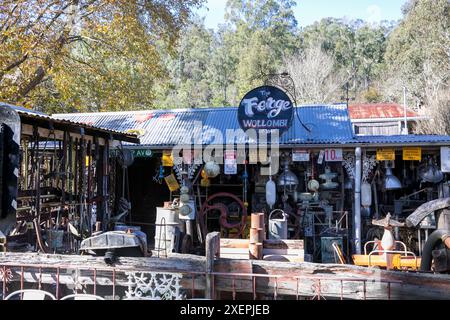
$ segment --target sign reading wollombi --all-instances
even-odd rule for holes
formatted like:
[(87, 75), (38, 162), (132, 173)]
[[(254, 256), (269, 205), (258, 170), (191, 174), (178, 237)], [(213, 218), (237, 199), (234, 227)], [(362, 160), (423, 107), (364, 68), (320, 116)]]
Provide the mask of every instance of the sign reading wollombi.
[(294, 113), (293, 105), (290, 99), (284, 91), (276, 87), (270, 86), (261, 86), (263, 87), (255, 88), (246, 94), (240, 103), (238, 110), (238, 120), (240, 125), (243, 130), (254, 129), (258, 130), (262, 129), (269, 130), (278, 129), (281, 133), (287, 130), (292, 125), (293, 111)]

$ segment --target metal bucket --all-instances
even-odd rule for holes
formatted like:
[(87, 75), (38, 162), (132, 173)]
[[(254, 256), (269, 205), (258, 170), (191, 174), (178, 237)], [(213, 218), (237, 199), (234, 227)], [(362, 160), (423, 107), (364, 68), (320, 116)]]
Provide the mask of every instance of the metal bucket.
[[(287, 239), (288, 237), (288, 227), (287, 214), (283, 211), (279, 209), (276, 209), (271, 212), (269, 216), (269, 239)], [(278, 211), (281, 212), (283, 217), (282, 219), (272, 219), (272, 214), (273, 214)]]

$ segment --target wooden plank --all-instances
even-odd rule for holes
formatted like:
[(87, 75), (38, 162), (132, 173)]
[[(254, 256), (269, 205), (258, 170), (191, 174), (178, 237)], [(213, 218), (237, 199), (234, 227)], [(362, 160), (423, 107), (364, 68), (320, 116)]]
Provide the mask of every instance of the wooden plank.
[(274, 240), (270, 239), (264, 241), (264, 248), (271, 249), (304, 249), (304, 241), (302, 240)]
[(268, 249), (264, 248), (263, 253), (265, 255), (290, 255), (303, 256), (304, 254), (304, 250), (302, 249)]
[(244, 248), (248, 250), (249, 242), (249, 240), (247, 239), (227, 239), (221, 238), (220, 241), (220, 245), (221, 249), (224, 248)]
[(265, 255), (263, 258), (263, 260), (268, 261), (275, 261), (294, 262), (304, 262), (304, 256), (302, 255), (299, 256), (295, 255)]
[[(271, 240), (263, 240), (264, 248), (271, 249), (304, 249), (304, 240), (275, 240), (269, 239)], [(248, 248), (249, 243), (249, 239), (225, 239), (220, 239), (220, 244), (221, 248), (231, 248), (229, 247), (238, 248)]]
[(245, 254), (234, 253), (230, 253), (224, 254), (222, 253), (220, 258), (223, 259), (234, 259), (245, 260), (249, 260), (249, 256), (248, 252)]
[(243, 254), (247, 254), (248, 256), (249, 249), (247, 248), (225, 248), (221, 247), (221, 257), (224, 254), (234, 253)]

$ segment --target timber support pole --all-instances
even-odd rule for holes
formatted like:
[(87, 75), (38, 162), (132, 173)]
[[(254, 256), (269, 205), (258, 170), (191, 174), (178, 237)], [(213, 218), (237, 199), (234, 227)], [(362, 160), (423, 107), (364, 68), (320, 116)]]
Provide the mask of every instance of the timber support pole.
[(214, 270), (214, 261), (216, 257), (220, 257), (220, 232), (213, 232), (208, 234), (207, 234), (205, 243), (206, 255), (206, 276), (205, 299), (215, 299), (215, 295), (214, 276), (213, 274)]

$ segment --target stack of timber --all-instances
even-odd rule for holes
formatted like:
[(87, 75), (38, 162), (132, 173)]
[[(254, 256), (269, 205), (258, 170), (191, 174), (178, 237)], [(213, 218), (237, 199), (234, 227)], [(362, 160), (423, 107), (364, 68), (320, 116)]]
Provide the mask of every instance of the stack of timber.
[[(304, 262), (304, 244), (303, 240), (264, 240), (262, 243), (262, 257), (260, 260), (292, 262)], [(249, 260), (249, 253), (250, 241), (246, 239), (222, 239), (220, 241), (220, 258), (244, 260)]]

